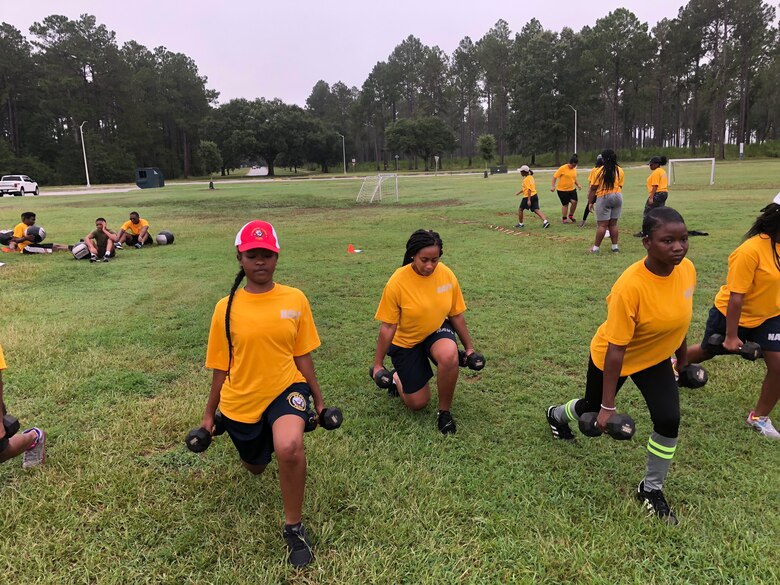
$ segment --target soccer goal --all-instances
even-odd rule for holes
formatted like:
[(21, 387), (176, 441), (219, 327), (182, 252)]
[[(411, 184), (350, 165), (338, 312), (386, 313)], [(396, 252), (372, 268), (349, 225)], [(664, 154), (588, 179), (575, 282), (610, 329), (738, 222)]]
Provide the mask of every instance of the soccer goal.
[(700, 183), (709, 178), (709, 184), (713, 185), (715, 181), (715, 158), (689, 158), (687, 159), (669, 159), (667, 173), (670, 182), (674, 184), (678, 182), (693, 183)]
[(393, 194), (397, 203), (399, 194), (398, 187), (398, 178), (397, 174), (379, 174), (375, 176), (366, 176), (363, 181), (359, 192), (356, 199), (358, 203), (362, 202), (371, 203), (382, 200), (383, 195), (392, 196)]

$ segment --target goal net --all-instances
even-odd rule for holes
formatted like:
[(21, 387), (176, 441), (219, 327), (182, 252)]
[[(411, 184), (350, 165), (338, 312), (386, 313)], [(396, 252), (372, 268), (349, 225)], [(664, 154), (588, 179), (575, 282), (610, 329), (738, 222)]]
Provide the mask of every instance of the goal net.
[(366, 176), (363, 181), (355, 202), (359, 202), (371, 203), (382, 200), (383, 196), (394, 196), (395, 201), (398, 202), (398, 178), (397, 174), (379, 174), (375, 176)]
[(689, 184), (693, 185), (707, 183), (712, 186), (715, 181), (715, 158), (689, 158), (687, 159), (669, 159), (668, 164), (667, 173), (670, 184)]

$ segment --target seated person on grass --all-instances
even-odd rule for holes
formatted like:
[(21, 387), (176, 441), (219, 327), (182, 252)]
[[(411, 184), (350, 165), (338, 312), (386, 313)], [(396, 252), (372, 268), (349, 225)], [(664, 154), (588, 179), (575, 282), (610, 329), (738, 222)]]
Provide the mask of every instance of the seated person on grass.
[(103, 262), (108, 262), (115, 254), (114, 243), (118, 237), (115, 232), (107, 228), (107, 222), (104, 218), (100, 217), (95, 220), (96, 229), (85, 236), (84, 242), (91, 253), (90, 262), (98, 262), (102, 258)]
[(25, 212), (21, 214), (21, 222), (14, 227), (13, 236), (9, 245), (10, 250), (15, 250), (21, 253), (30, 254), (47, 254), (55, 251), (68, 250), (69, 246), (55, 243), (44, 244), (42, 243), (36, 243), (34, 237), (26, 235), (26, 231), (28, 227), (35, 225), (36, 219), (36, 214), (32, 212)]
[[(33, 467), (42, 464), (45, 459), (45, 433), (39, 428), (30, 428), (7, 439), (4, 425), (0, 424), (0, 464), (23, 453), (23, 468)], [(0, 346), (0, 410), (2, 415), (7, 414), (3, 400), (3, 389), (2, 372), (6, 367), (2, 346)]]
[(116, 242), (116, 248), (121, 250), (125, 242), (139, 249), (147, 245), (152, 245), (152, 239), (149, 230), (149, 224), (147, 220), (140, 218), (138, 212), (132, 211), (129, 216), (129, 220), (122, 224)]

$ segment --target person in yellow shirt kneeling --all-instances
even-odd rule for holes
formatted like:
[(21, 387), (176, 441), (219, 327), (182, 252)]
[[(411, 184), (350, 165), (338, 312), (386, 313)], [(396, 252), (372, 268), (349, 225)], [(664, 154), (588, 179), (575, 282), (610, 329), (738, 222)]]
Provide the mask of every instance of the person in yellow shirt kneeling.
[[(311, 352), (321, 345), (308, 300), (301, 290), (273, 282), (273, 278), (279, 256), (279, 243), (273, 225), (256, 219), (242, 227), (235, 240), (240, 268), (229, 295), (218, 302), (213, 313), (205, 366), (213, 370), (211, 389), (200, 426), (213, 434), (215, 411), (219, 405), (226, 430), (238, 452), (243, 466), (255, 475), (261, 474), (276, 452), (285, 520), (283, 535), (288, 547), (289, 561), (293, 566), (302, 567), (313, 560), (312, 546), (301, 521), (307, 467), (303, 437), (311, 399), (318, 414), (326, 407), (316, 376)], [(246, 276), (247, 284), (239, 291), (239, 286)]]
[(650, 211), (643, 222), (645, 258), (629, 266), (617, 280), (607, 298), (607, 320), (600, 326), (591, 342), (584, 398), (548, 407), (546, 414), (553, 438), (573, 442), (575, 438), (568, 424), (588, 413), (598, 413), (596, 423), (601, 432), (606, 432), (608, 419), (616, 412), (616, 395), (629, 376), (643, 395), (653, 422), (653, 432), (648, 440), (646, 474), (636, 490), (636, 496), (650, 512), (668, 524), (677, 524), (677, 519), (666, 501), (662, 489), (676, 450), (680, 418), (679, 391), (670, 356), (674, 352), (679, 368), (688, 365), (686, 337), (692, 315), (692, 305), (697, 273), (691, 261), (685, 258), (688, 250), (688, 232), (682, 216), (670, 207)]
[(429, 381), (433, 375), (430, 360), (436, 364), (438, 397), (437, 427), (442, 434), (456, 433), (455, 422), (450, 412), (459, 372), (459, 359), (456, 333), (462, 342), (467, 356), (475, 352), (464, 316), (466, 305), (457, 279), (452, 270), (440, 261), (443, 251), (443, 243), (438, 233), (430, 230), (417, 230), (409, 238), (401, 267), (395, 271), (386, 284), (374, 319), (381, 321), (373, 367), (374, 373), (383, 369), (384, 356), (389, 355), (395, 368), (394, 381), (404, 405), (411, 410), (420, 410), (429, 403), (431, 396)]
[[(729, 257), (726, 282), (717, 293), (706, 324), (702, 344), (689, 347), (688, 359), (696, 361), (708, 360), (717, 355), (740, 352), (745, 342), (759, 344), (767, 371), (761, 389), (758, 401), (746, 420), (747, 424), (760, 434), (771, 439), (780, 440), (780, 433), (774, 426), (769, 416), (780, 398), (780, 192), (773, 202), (764, 208), (746, 235), (745, 240)], [(718, 344), (711, 343), (713, 335), (719, 336)]]

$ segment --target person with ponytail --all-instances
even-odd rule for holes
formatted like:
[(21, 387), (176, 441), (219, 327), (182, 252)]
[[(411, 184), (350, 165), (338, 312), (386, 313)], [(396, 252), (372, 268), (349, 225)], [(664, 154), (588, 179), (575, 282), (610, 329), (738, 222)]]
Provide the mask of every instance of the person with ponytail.
[(548, 228), (550, 224), (546, 217), (540, 209), (538, 197), (532, 170), (526, 165), (522, 165), (519, 170), (524, 179), (521, 186), (521, 191), (517, 192), (516, 196), (523, 195), (518, 210), (518, 223), (514, 226), (520, 228), (524, 227), (524, 210), (528, 209), (537, 215), (543, 222), (543, 228)]
[(597, 413), (596, 426), (604, 433), (609, 419), (617, 409), (617, 395), (629, 376), (644, 397), (654, 429), (647, 442), (646, 471), (636, 490), (636, 496), (646, 510), (666, 524), (676, 524), (677, 520), (664, 496), (663, 487), (677, 447), (680, 418), (679, 392), (670, 357), (674, 353), (680, 367), (688, 365), (686, 336), (692, 316), (693, 296), (696, 284), (696, 271), (692, 262), (686, 258), (688, 247), (688, 230), (681, 215), (672, 208), (659, 208), (648, 213), (643, 222), (644, 246), (648, 255), (627, 268), (614, 284), (607, 298), (607, 318), (591, 339), (584, 397), (548, 407), (546, 417), (553, 439), (574, 442), (575, 437), (569, 425), (578, 422), (585, 413)]
[[(780, 397), (780, 192), (772, 202), (761, 210), (761, 214), (748, 231), (742, 244), (734, 250), (728, 259), (728, 270), (726, 282), (715, 296), (714, 306), (710, 309), (702, 344), (689, 347), (688, 359), (696, 362), (707, 360), (717, 355), (739, 352), (744, 342), (749, 341), (756, 343), (761, 347), (766, 370), (758, 401), (745, 422), (760, 434), (771, 439), (780, 440), (780, 433), (774, 426), (769, 416)], [(725, 337), (721, 345), (712, 345), (708, 342), (714, 333)]]
[(437, 365), (438, 410), (437, 425), (442, 434), (456, 433), (456, 424), (450, 412), (459, 372), (459, 359), (456, 335), (460, 338), (467, 355), (473, 354), (474, 349), (464, 316), (466, 305), (457, 279), (451, 269), (440, 262), (443, 251), (443, 244), (439, 234), (433, 231), (420, 229), (414, 232), (408, 240), (401, 267), (396, 270), (386, 284), (374, 319), (381, 322), (373, 366), (375, 372), (383, 368), (384, 358), (389, 355), (395, 369), (393, 376), (399, 394), (405, 406), (411, 410), (420, 410), (429, 403), (431, 396), (429, 381), (433, 375), (430, 361)]
[(624, 183), (624, 172), (618, 164), (615, 152), (610, 149), (605, 149), (601, 154), (603, 164), (594, 175), (589, 192), (589, 207), (591, 212), (596, 212), (597, 226), (594, 244), (591, 249), (591, 253), (598, 253), (603, 240), (608, 230), (612, 244), (611, 251), (619, 252), (618, 239), (619, 234), (617, 224), (622, 212), (622, 190)]
[[(653, 156), (650, 160), (648, 164), (651, 170), (647, 180), (648, 198), (645, 204), (643, 215), (644, 216), (652, 209), (665, 206), (668, 196), (668, 178), (663, 166), (667, 164), (667, 156)], [(643, 237), (641, 231), (634, 234), (635, 237)]]
[(568, 164), (563, 165), (554, 173), (551, 186), (551, 192), (555, 192), (557, 183), (557, 194), (562, 206), (562, 224), (572, 224), (577, 223), (574, 215), (578, 202), (578, 195), (577, 190), (582, 188), (577, 179), (577, 172), (578, 158), (577, 154), (573, 154)]
[[(201, 426), (213, 432), (215, 412), (219, 405), (226, 430), (237, 450), (244, 467), (255, 475), (262, 473), (276, 452), (285, 520), (283, 535), (288, 547), (288, 560), (294, 567), (302, 567), (313, 560), (311, 543), (302, 523), (302, 515), (307, 463), (304, 451), (303, 435), (311, 400), (318, 414), (326, 407), (316, 376), (311, 352), (321, 345), (308, 300), (301, 290), (273, 282), (279, 255), (279, 241), (273, 225), (256, 219), (242, 226), (235, 239), (239, 271), (228, 296), (217, 302), (212, 318), (205, 366), (213, 370), (212, 384)], [(246, 277), (246, 285), (239, 287)]]

